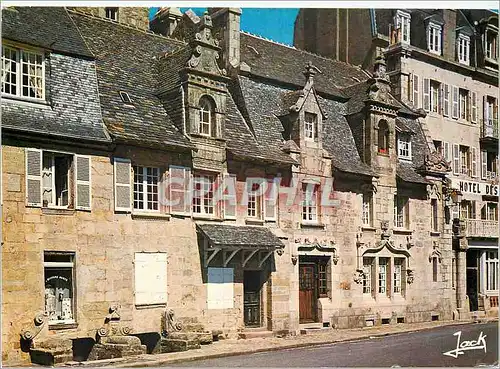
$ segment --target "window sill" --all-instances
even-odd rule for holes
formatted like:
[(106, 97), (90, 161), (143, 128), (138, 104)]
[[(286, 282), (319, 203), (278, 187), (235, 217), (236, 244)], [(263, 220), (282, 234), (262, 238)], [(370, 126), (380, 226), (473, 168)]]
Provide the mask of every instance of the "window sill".
[(42, 207), (42, 214), (49, 215), (74, 215), (75, 211), (76, 213), (75, 209), (59, 208)]
[(383, 152), (378, 151), (377, 154), (377, 155), (387, 157), (389, 157), (389, 153)]
[(301, 228), (317, 228), (324, 229), (325, 227), (325, 225), (317, 222), (311, 223), (307, 222), (303, 222), (300, 224)]
[(398, 234), (402, 234), (411, 235), (413, 232), (414, 231), (409, 229), (403, 228), (393, 228), (393, 233)]
[(170, 215), (169, 214), (155, 213), (132, 213), (131, 215), (132, 219), (153, 219), (164, 220), (168, 220), (170, 219)]
[(260, 225), (264, 225), (265, 221), (260, 219), (256, 219), (249, 218), (245, 219), (245, 221), (246, 224)]
[(398, 157), (399, 160), (404, 163), (408, 163), (410, 164), (412, 163), (412, 159), (407, 157)]
[(431, 236), (435, 236), (436, 237), (440, 236), (440, 232), (436, 231), (431, 231), (430, 234)]
[(366, 231), (375, 232), (376, 230), (376, 228), (372, 226), (367, 225), (363, 225), (361, 228), (362, 231)]
[(49, 323), (48, 328), (50, 330), (57, 330), (74, 329), (78, 328), (78, 323), (74, 322), (76, 323)]
[(165, 308), (167, 304), (168, 303), (153, 303), (149, 304), (135, 304), (135, 308), (139, 310), (153, 308)]
[(218, 218), (213, 216), (207, 216), (196, 214), (198, 215), (192, 215), (192, 219), (195, 220), (200, 220), (218, 222), (222, 222), (223, 220), (222, 218)]
[(1, 96), (3, 101), (10, 102), (15, 102), (28, 103), (28, 104), (37, 106), (43, 108), (50, 108), (50, 104), (45, 100), (26, 97), (15, 96), (7, 94), (2, 93)]

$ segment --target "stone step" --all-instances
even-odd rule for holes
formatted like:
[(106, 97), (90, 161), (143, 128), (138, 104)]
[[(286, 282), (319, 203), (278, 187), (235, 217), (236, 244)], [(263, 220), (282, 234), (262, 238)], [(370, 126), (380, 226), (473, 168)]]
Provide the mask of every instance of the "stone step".
[(267, 329), (262, 327), (263, 328), (248, 328), (239, 333), (238, 336), (239, 339), (249, 339), (256, 338), (271, 337), (273, 336), (273, 332), (268, 330)]
[(332, 331), (332, 329), (328, 327), (308, 327), (306, 328), (302, 328), (300, 329), (300, 333), (301, 335), (312, 334), (324, 334), (328, 333)]

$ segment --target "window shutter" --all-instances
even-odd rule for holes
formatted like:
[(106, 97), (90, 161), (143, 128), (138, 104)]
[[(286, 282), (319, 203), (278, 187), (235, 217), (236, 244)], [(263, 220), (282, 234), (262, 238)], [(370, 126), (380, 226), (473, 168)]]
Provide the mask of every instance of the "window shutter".
[(401, 281), (401, 294), (404, 298), (406, 295), (406, 285), (407, 281), (406, 277), (407, 265), (407, 259), (403, 259), (401, 262), (401, 277), (400, 275)]
[(75, 155), (75, 159), (76, 165), (75, 169), (76, 199), (76, 209), (85, 210), (91, 210), (91, 157), (89, 156)]
[(413, 103), (415, 108), (419, 108), (420, 107), (419, 102), (419, 79), (418, 75), (413, 74)]
[(267, 184), (267, 189), (264, 198), (264, 220), (276, 220), (276, 215), (278, 203), (279, 183), (273, 179), (268, 179)]
[(481, 151), (481, 177), (482, 179), (486, 179), (487, 175), (487, 151)]
[[(226, 219), (235, 219), (236, 217), (237, 200), (236, 193), (234, 194), (230, 193), (228, 189), (227, 191), (224, 195), (225, 199), (223, 202), (223, 217)], [(237, 186), (236, 176), (232, 175), (224, 175), (224, 183), (223, 188), (224, 190), (232, 187), (236, 192), (236, 184)]]
[(493, 119), (496, 120), (498, 119), (498, 99), (495, 99), (493, 107)]
[(471, 95), (471, 120), (473, 123), (477, 123), (477, 96), (476, 92), (472, 92)]
[(488, 112), (487, 97), (485, 94), (483, 97), (483, 120), (485, 125), (488, 124), (489, 124), (488, 119)]
[(42, 151), (37, 149), (26, 149), (26, 198), (27, 206), (33, 206), (38, 207), (42, 206)]
[(468, 121), (472, 121), (472, 114), (471, 110), (472, 102), (471, 93), (469, 92), (467, 93), (466, 106), (466, 117)]
[(443, 99), (443, 115), (445, 116), (449, 116), (449, 105), (450, 101), (449, 96), (449, 86), (448, 84), (444, 84)]
[(430, 111), (430, 81), (428, 78), (424, 78), (423, 81), (423, 106), (424, 110), (429, 111)]
[(458, 113), (459, 105), (459, 91), (458, 87), (454, 86), (452, 86), (452, 118), (458, 119), (459, 111)]
[(180, 214), (185, 215), (191, 213), (191, 173), (190, 168), (182, 167), (170, 166), (169, 171), (169, 176), (170, 180), (169, 187), (170, 203), (171, 201), (170, 210), (171, 214)]
[(331, 277), (332, 271), (331, 267), (332, 263), (331, 257), (326, 266), (326, 284), (327, 294), (328, 298), (332, 299), (332, 279)]
[(459, 174), (460, 170), (460, 149), (458, 144), (453, 144), (453, 173), (455, 174)]
[(118, 158), (114, 158), (114, 166), (115, 204), (115, 211), (131, 211), (131, 161), (128, 159)]
[(471, 173), (472, 177), (477, 177), (477, 151), (475, 147), (472, 147), (471, 150), (471, 154), (472, 158), (471, 160), (472, 166), (471, 170), (472, 174)]
[(438, 110), (441, 115), (444, 115), (444, 84), (442, 83), (440, 83), (439, 90), (438, 89), (439, 95), (439, 105)]
[(450, 152), (450, 148), (449, 143), (444, 141), (443, 143), (443, 147), (444, 153), (443, 152), (444, 159), (448, 162), (450, 162), (450, 156), (451, 158)]

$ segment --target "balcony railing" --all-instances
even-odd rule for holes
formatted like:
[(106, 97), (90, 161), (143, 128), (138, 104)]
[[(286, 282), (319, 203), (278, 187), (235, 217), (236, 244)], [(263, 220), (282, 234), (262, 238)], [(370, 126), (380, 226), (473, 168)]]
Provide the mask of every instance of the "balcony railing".
[(467, 237), (474, 237), (495, 238), (499, 238), (499, 222), (497, 221), (476, 219), (467, 219), (467, 228), (466, 233)]
[(481, 138), (494, 138), (498, 139), (499, 138), (498, 125), (498, 119), (486, 119), (482, 121), (481, 132)]

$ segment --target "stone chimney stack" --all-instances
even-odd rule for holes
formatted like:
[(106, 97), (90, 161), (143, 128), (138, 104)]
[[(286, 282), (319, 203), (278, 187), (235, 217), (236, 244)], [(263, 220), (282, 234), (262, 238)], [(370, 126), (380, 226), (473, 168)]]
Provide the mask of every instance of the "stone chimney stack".
[(182, 17), (182, 14), (178, 8), (174, 7), (162, 7), (154, 16), (150, 23), (150, 28), (153, 32), (167, 36), (171, 36), (175, 30), (178, 24)]
[(238, 68), (240, 63), (240, 26), (241, 8), (209, 8), (208, 10), (213, 22), (214, 33), (220, 40), (223, 51), (222, 55), (224, 68), (229, 71), (233, 68)]

